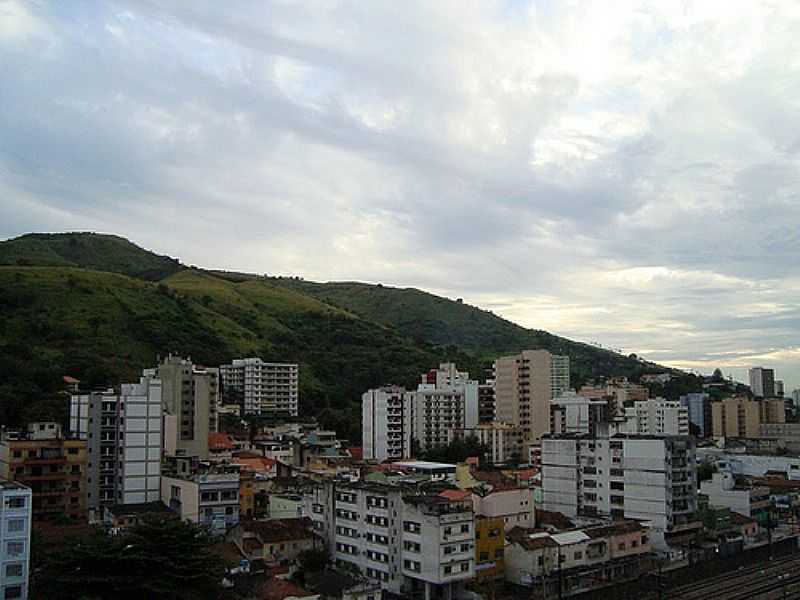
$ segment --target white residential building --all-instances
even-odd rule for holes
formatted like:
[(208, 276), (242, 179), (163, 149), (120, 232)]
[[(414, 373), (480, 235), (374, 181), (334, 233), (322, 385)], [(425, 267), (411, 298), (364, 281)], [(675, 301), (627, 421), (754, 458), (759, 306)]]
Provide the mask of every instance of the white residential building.
[(367, 391), (362, 396), (362, 415), (363, 455), (364, 459), (384, 460), (409, 458), (411, 454), (412, 422), (412, 405), (407, 391), (400, 387), (392, 386)]
[(535, 524), (535, 515), (534, 500), (535, 490), (530, 487), (500, 487), (496, 489), (487, 489), (480, 487), (472, 489), (472, 497), (475, 514), (482, 517), (497, 519), (503, 519), (505, 532), (515, 527), (533, 528)]
[(660, 398), (655, 398), (642, 401), (636, 401), (632, 407), (628, 407), (625, 411), (626, 423), (626, 429), (628, 433), (648, 435), (678, 435), (682, 436), (689, 435), (689, 409), (679, 401), (671, 401)]
[(240, 477), (237, 469), (230, 468), (218, 472), (204, 472), (183, 476), (175, 474), (162, 476), (160, 495), (162, 502), (177, 514), (184, 520), (202, 525), (213, 535), (221, 535), (240, 522), (240, 503), (239, 499)]
[(594, 435), (598, 424), (608, 422), (611, 415), (611, 407), (608, 399), (598, 399), (585, 397), (569, 391), (553, 399), (551, 403), (551, 433), (556, 435), (570, 433), (578, 433)]
[(291, 416), (298, 416), (298, 380), (299, 366), (295, 364), (265, 362), (259, 358), (235, 359), (231, 364), (220, 366), (220, 372), (223, 389), (227, 402), (234, 400), (242, 403), (244, 414)]
[(474, 428), (478, 423), (478, 383), (468, 379), (467, 373), (457, 371), (454, 364), (446, 363), (422, 376), (423, 381), (414, 392), (397, 386), (391, 386), (370, 390), (362, 395), (362, 426), (364, 458), (380, 460), (408, 458), (412, 453), (412, 439), (416, 441), (422, 450), (446, 444), (451, 440), (455, 429)]
[(156, 378), (142, 377), (139, 383), (122, 385), (119, 392), (112, 390), (72, 396), (70, 412), (71, 432), (80, 439), (87, 441), (88, 453), (87, 472), (88, 476), (87, 501), (90, 513), (99, 518), (100, 514), (94, 512), (102, 506), (117, 504), (135, 504), (156, 501), (160, 498), (160, 466), (162, 445), (161, 382)]
[(711, 505), (729, 508), (732, 511), (755, 519), (761, 523), (765, 523), (770, 506), (770, 488), (766, 486), (748, 485), (739, 485), (732, 474), (724, 472), (717, 472), (712, 475), (712, 479), (701, 482), (700, 493), (707, 495)]
[(579, 435), (545, 437), (542, 443), (542, 509), (562, 512), (568, 517), (600, 515), (647, 521), (653, 532), (654, 545), (665, 548), (669, 535), (692, 522), (697, 505), (695, 458), (695, 446), (692, 438), (665, 436), (661, 437), (619, 434), (608, 437), (592, 437)]
[(331, 556), (337, 565), (353, 567), (369, 579), (382, 582), (383, 587), (393, 592), (426, 599), (439, 598), (448, 600), (458, 597), (464, 584), (475, 577), (474, 518), (472, 503), (467, 494), (456, 492), (457, 500), (443, 495), (422, 495), (417, 490), (397, 486), (365, 483), (345, 484), (329, 481), (319, 485), (306, 496), (307, 510), (313, 521), (315, 531), (325, 539)]
[(29, 583), (32, 507), (32, 493), (30, 489), (16, 482), (0, 479), (0, 598), (27, 600), (29, 592)]

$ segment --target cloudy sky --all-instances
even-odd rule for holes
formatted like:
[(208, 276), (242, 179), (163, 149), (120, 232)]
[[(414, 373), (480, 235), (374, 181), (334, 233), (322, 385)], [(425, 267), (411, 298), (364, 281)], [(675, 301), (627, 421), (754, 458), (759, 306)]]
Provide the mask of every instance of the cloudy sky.
[(792, 390), (800, 381), (800, 3), (785, 1), (572, 2), (567, 0), (238, 2), (154, 1), (90, 3), (0, 1), (0, 238), (32, 231), (90, 230), (119, 233), (151, 249), (203, 266), (299, 275), (316, 280), (352, 279), (423, 288), (481, 306), (523, 324), (707, 373), (717, 366), (741, 378), (747, 365), (773, 366)]

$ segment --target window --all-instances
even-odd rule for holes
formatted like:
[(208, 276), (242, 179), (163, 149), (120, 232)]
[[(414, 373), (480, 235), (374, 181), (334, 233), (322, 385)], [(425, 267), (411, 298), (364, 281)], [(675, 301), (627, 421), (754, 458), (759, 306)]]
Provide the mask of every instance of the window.
[(460, 549), (461, 552), (466, 552), (470, 550), (470, 545), (468, 544), (461, 544)]
[(539, 567), (543, 566), (543, 557), (541, 556), (539, 556), (537, 562)]
[(479, 560), (482, 561), (487, 561), (488, 559), (488, 552), (481, 552), (479, 556)]
[(444, 572), (447, 576), (448, 575), (452, 573), (452, 567), (450, 566), (445, 566), (444, 568)]
[(8, 532), (11, 533), (22, 532), (25, 528), (25, 519), (9, 519), (8, 522)]
[(16, 541), (11, 541), (7, 543), (7, 555), (13, 557), (19, 556), (23, 555), (24, 551), (24, 543)]
[(4, 595), (5, 600), (9, 600), (13, 599), (22, 598), (22, 586), (13, 586), (9, 587), (6, 587), (5, 592), (5, 597)]
[(462, 524), (460, 529), (461, 533), (468, 533), (470, 528), (469, 529), (469, 524)]
[(10, 564), (6, 565), (5, 576), (10, 578), (13, 577), (23, 577), (23, 565), (20, 563)]
[(625, 550), (626, 546), (627, 545), (623, 542), (622, 542), (618, 544), (618, 550)]
[(226, 515), (232, 515), (234, 514), (233, 507), (226, 507)]
[(463, 562), (465, 563), (461, 563), (460, 568), (462, 572), (465, 572), (469, 570), (469, 562)]
[(76, 448), (69, 448), (68, 451), (69, 454), (78, 454), (78, 449)]
[(13, 456), (14, 454), (14, 458), (21, 458), (22, 456), (22, 452), (20, 451), (14, 451)]
[(582, 560), (582, 552), (575, 552), (573, 557), (575, 561), (576, 560)]
[(502, 548), (497, 548), (495, 551), (495, 558), (502, 558), (504, 555), (504, 549)]
[(5, 509), (18, 509), (25, 508), (26, 504), (26, 497), (11, 497), (6, 499), (5, 504)]

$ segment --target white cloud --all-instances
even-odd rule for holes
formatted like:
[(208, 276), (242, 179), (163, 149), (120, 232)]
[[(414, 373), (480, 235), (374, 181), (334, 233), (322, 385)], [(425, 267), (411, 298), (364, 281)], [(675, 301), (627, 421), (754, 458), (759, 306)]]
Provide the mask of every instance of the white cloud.
[[(116, 232), (194, 264), (332, 279), (357, 279), (423, 287), (490, 308), (521, 323), (677, 364), (709, 367), (759, 361), (781, 366), (790, 385), (800, 386), (796, 341), (800, 326), (800, 118), (796, 100), (800, 95), (800, 8), (785, 2), (484, 2), (359, 3), (341, 0), (322, 3), (242, 2), (231, 12), (214, 3), (120, 2), (90, 10), (81, 5), (0, 3), (4, 79), (14, 84), (0, 89), (0, 166), (5, 177), (0, 235), (35, 229), (91, 228)], [(47, 38), (51, 52), (40, 52), (30, 42)]]

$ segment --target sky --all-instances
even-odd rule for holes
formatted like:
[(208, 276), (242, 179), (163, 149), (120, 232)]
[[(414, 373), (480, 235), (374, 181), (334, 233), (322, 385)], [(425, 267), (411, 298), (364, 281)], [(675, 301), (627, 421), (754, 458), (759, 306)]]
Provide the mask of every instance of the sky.
[(781, 1), (574, 2), (569, 0), (305, 1), (200, 2), (164, 0), (96, 3), (0, 0), (0, 239), (35, 231), (87, 230), (114, 233), (188, 264), (326, 280), (355, 280), (418, 287), (488, 309), (518, 323), (707, 374), (718, 366), (742, 381), (749, 366), (772, 366), (789, 390), (800, 387), (800, 35), (800, 3)]

